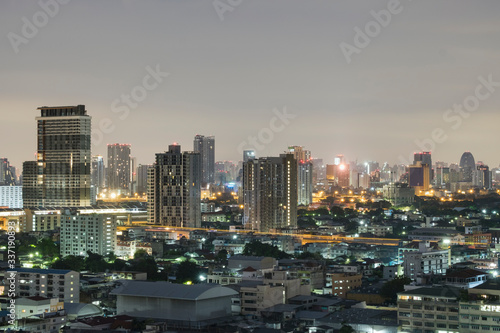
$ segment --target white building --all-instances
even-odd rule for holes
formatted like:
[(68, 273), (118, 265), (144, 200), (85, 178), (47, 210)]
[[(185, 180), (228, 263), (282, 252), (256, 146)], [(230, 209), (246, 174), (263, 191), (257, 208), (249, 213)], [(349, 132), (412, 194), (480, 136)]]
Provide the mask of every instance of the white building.
[(444, 275), (450, 266), (450, 253), (449, 249), (443, 250), (435, 250), (431, 248), (429, 242), (420, 242), (418, 251), (405, 252), (403, 255), (403, 263), (404, 275), (413, 280), (419, 282), (423, 275), (430, 274)]
[(116, 243), (116, 216), (100, 214), (85, 214), (71, 213), (61, 215), (61, 229), (60, 238), (61, 244), (60, 251), (62, 256), (74, 255), (75, 256), (87, 256), (87, 251), (105, 256), (115, 251)]
[(49, 298), (53, 298), (57, 297), (61, 300), (68, 303), (78, 303), (80, 294), (80, 280), (78, 272), (69, 270), (47, 269), (19, 268), (8, 270), (6, 274), (10, 277), (11, 273), (15, 271), (16, 296), (22, 297), (37, 296), (41, 296)]
[(0, 186), (0, 207), (17, 208), (23, 208), (22, 186)]

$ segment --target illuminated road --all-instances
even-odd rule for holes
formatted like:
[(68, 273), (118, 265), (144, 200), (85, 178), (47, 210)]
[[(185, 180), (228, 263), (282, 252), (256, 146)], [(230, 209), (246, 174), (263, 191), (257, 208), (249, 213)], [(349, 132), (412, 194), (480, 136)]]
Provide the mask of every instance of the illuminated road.
[[(302, 243), (303, 244), (315, 242), (330, 243), (339, 243), (343, 242), (348, 243), (358, 243), (374, 245), (387, 245), (398, 246), (400, 239), (375, 238), (355, 237), (349, 237), (333, 235), (296, 234), (291, 233), (258, 232), (250, 230), (243, 230), (239, 229), (232, 231), (226, 230), (198, 228), (193, 228), (167, 227), (136, 222), (135, 225), (138, 226), (147, 227), (146, 231), (165, 232), (187, 232), (195, 230), (210, 232), (238, 234), (242, 234), (253, 233), (254, 235), (271, 236), (289, 236), (301, 239)], [(119, 226), (118, 230), (125, 230), (132, 227), (127, 226)]]

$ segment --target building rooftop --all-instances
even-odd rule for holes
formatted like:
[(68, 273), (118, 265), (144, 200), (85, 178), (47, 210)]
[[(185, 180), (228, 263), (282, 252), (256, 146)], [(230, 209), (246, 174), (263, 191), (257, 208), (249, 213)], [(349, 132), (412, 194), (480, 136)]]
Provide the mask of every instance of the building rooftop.
[(447, 273), (446, 276), (448, 278), (470, 278), (485, 275), (489, 275), (487, 274), (489, 273), (474, 269), (463, 269), (461, 270), (455, 270)]
[(26, 268), (16, 268), (14, 269), (8, 269), (7, 271), (11, 272), (26, 273), (45, 274), (66, 274), (73, 271), (69, 270), (55, 269), (46, 269)]
[(350, 324), (379, 325), (388, 327), (389, 326), (394, 327), (398, 326), (397, 317), (397, 311), (379, 310), (373, 309), (352, 308), (333, 313), (324, 318), (319, 321), (324, 324), (331, 323), (339, 323), (346, 322)]
[(488, 280), (487, 281), (480, 285), (473, 288), (471, 289), (486, 290), (500, 290), (500, 279), (498, 278), (494, 279)]
[(406, 295), (410, 296), (414, 295), (425, 296), (437, 297), (448, 298), (458, 298), (460, 295), (461, 288), (450, 286), (446, 286), (434, 287), (426, 287), (409, 290), (404, 292), (398, 293), (398, 295)]
[(238, 293), (230, 288), (215, 284), (200, 284), (190, 285), (174, 284), (169, 282), (163, 281), (149, 282), (151, 281), (136, 281), (128, 280), (123, 282), (123, 284), (115, 289), (111, 293), (112, 295), (129, 296), (143, 297), (160, 298), (177, 299), (194, 301), (197, 300), (236, 295)]

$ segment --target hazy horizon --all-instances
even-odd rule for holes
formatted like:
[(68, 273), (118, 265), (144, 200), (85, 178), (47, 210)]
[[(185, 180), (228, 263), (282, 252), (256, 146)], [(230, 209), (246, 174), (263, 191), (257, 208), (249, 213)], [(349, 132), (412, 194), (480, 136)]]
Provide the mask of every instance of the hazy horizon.
[[(184, 150), (192, 150), (195, 134), (214, 135), (216, 139), (216, 160), (242, 160), (241, 148), (250, 148), (249, 138), (265, 131), (268, 139), (258, 142), (257, 156), (275, 156), (291, 145), (301, 145), (329, 164), (337, 154), (344, 154), (348, 160), (400, 163), (421, 148), (415, 142), (433, 139), (432, 160), (458, 164), (463, 151), (471, 151), (476, 161), (482, 161), (493, 168), (500, 164), (498, 152), (488, 148), (500, 138), (495, 121), (500, 103), (500, 74), (496, 60), (500, 54), (498, 14), (500, 3), (495, 1), (470, 2), (449, 0), (440, 2), (403, 0), (395, 7), (394, 0), (332, 3), (294, 0), (235, 0), (230, 10), (218, 14), (213, 1), (126, 1), (104, 2), (95, 0), (59, 2), (53, 15), (40, 5), (50, 0), (28, 2), (10, 0), (0, 2), (0, 26), (4, 34), (1, 50), (3, 79), (0, 86), (4, 141), (0, 154), (21, 170), (23, 161), (33, 160), (36, 149), (36, 118), (39, 106), (85, 105), (96, 132), (101, 121), (115, 128), (103, 134), (101, 142), (93, 146), (92, 154), (106, 156), (106, 143), (129, 143), (139, 164), (152, 164), (155, 154), (166, 150), (171, 143), (178, 142)], [(454, 106), (472, 101), (471, 96), (479, 102), (472, 111), (451, 112)], [(123, 96), (131, 93), (145, 91), (147, 95), (128, 103)], [(360, 28), (370, 41), (361, 47), (354, 28)], [(281, 120), (273, 110), (285, 111), (296, 117)], [(395, 13), (384, 24), (383, 14), (392, 6)], [(35, 26), (37, 31), (26, 35), (26, 21)], [(41, 12), (49, 18), (37, 27), (33, 22), (44, 17)], [(366, 25), (380, 29), (366, 34)], [(357, 51), (346, 56), (346, 45)]]

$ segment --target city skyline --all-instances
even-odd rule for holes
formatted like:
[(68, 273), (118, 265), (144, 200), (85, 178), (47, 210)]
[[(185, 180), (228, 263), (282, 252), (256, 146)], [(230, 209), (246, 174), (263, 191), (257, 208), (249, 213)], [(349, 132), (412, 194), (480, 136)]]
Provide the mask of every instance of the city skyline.
[[(387, 0), (342, 4), (247, 1), (220, 16), (211, 2), (181, 2), (145, 3), (129, 0), (115, 5), (93, 1), (62, 3), (55, 14), (29, 38), (23, 35), (24, 18), (31, 23), (34, 14), (45, 10), (36, 2), (5, 1), (0, 4), (0, 25), (5, 32), (0, 53), (4, 61), (1, 95), (6, 137), (13, 138), (0, 154), (20, 170), (23, 161), (33, 160), (36, 135), (33, 121), (38, 106), (84, 104), (92, 118), (94, 132), (92, 154), (105, 156), (107, 143), (132, 143), (138, 163), (151, 164), (157, 151), (165, 151), (173, 141), (188, 147), (197, 132), (217, 137), (217, 160), (240, 161), (243, 149), (253, 149), (245, 142), (270, 126), (277, 113), (286, 111), (294, 117), (276, 125), (272, 140), (256, 151), (257, 157), (275, 156), (291, 145), (302, 145), (327, 163), (341, 152), (350, 160), (374, 160), (398, 164), (416, 151), (431, 150), (435, 161), (458, 163), (463, 151), (471, 151), (477, 160), (496, 168), (500, 163), (487, 142), (499, 139), (493, 118), (500, 102), (500, 74), (496, 70), (498, 28), (496, 17), (500, 4), (493, 1), (482, 2), (481, 6), (463, 1), (433, 3), (401, 1), (386, 25), (363, 47), (356, 43), (356, 30), (376, 21), (377, 14), (389, 9)], [(478, 85), (482, 85), (478, 107), (474, 112), (451, 113), (455, 105), (466, 105), (475, 94)], [(130, 94), (146, 82), (147, 96), (132, 108), (122, 96)], [(435, 149), (423, 149), (415, 143), (433, 140)], [(83, 14), (92, 13), (93, 23), (91, 27)], [(357, 48), (356, 53), (348, 54), (346, 44)], [(15, 44), (14, 35), (25, 38), (22, 43)]]

